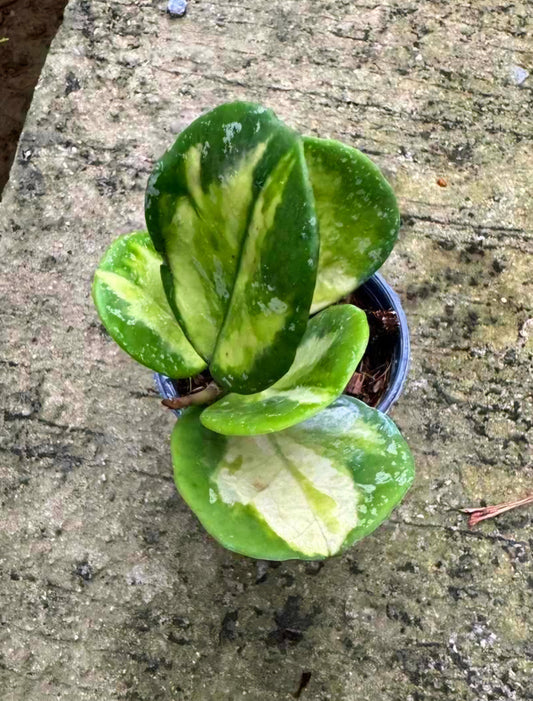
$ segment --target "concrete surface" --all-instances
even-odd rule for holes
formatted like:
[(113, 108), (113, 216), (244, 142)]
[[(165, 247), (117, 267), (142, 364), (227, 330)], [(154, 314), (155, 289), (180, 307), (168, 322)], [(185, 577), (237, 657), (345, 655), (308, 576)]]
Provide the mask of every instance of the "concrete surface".
[[(532, 570), (532, 508), (513, 512), (470, 531), (458, 507), (518, 497), (532, 489), (533, 244), (531, 206), (532, 122), (531, 71), (533, 46), (527, 34), (528, 3), (485, 0), (452, 4), (425, 0), (366, 2), (293, 0), (191, 1), (186, 18), (172, 21), (156, 2), (72, 0), (45, 65), (1, 206), (1, 394), (4, 405), (0, 465), (0, 695), (3, 701), (86, 700), (289, 701), (297, 696), (303, 673), (308, 682), (299, 697), (308, 701), (492, 701), (533, 699)], [(404, 220), (401, 241), (383, 271), (403, 296), (412, 328), (413, 358), (410, 382), (393, 415), (413, 447), (418, 467), (417, 483), (392, 520), (341, 558), (320, 565), (289, 562), (276, 567), (226, 553), (207, 537), (173, 489), (168, 441), (173, 418), (161, 409), (152, 391), (150, 373), (129, 360), (103, 333), (90, 301), (90, 280), (98, 258), (113, 235), (143, 226), (143, 188), (151, 165), (178, 131), (201, 111), (232, 98), (252, 99), (273, 107), (285, 120), (304, 131), (337, 138), (366, 150), (387, 173), (398, 193)]]

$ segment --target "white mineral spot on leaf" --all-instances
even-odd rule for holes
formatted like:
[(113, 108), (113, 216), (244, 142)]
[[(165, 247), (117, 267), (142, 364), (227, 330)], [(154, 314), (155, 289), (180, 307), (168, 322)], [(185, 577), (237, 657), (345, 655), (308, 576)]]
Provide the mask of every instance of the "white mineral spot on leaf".
[(229, 298), (230, 294), (226, 286), (225, 273), (222, 263), (219, 259), (215, 258), (214, 261), (214, 280), (216, 293), (221, 297), (225, 298)]
[(147, 195), (151, 197), (155, 197), (159, 196), (160, 192), (158, 188), (156, 188), (153, 184), (151, 180), (149, 180), (146, 193), (147, 193)]
[(270, 300), (268, 307), (270, 311), (276, 314), (280, 314), (285, 313), (288, 308), (288, 304), (275, 297)]
[(382, 484), (393, 480), (390, 474), (386, 472), (382, 471), (381, 471), (377, 473), (376, 472), (375, 480), (376, 484)]
[(224, 131), (225, 135), (223, 138), (223, 143), (228, 146), (230, 146), (235, 134), (241, 132), (242, 128), (242, 124), (238, 122), (232, 122), (223, 126)]
[(115, 316), (122, 321), (126, 323), (127, 319), (118, 308), (111, 308), (108, 310), (111, 315)]
[(371, 494), (376, 490), (376, 486), (372, 484), (358, 484), (358, 487), (366, 493)]
[(408, 472), (406, 471), (399, 473), (398, 477), (395, 474), (395, 480), (397, 484), (403, 486), (401, 485), (409, 484), (412, 478)]

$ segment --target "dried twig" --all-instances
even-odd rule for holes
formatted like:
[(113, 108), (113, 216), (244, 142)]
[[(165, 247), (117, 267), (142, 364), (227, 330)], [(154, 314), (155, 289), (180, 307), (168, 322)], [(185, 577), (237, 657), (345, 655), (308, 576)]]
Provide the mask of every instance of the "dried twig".
[(162, 404), (166, 407), (173, 410), (185, 408), (192, 405), (204, 405), (213, 403), (221, 393), (220, 389), (215, 383), (211, 383), (202, 389), (199, 389), (187, 395), (178, 397), (173, 399), (166, 399), (162, 400)]
[(527, 505), (533, 503), (533, 493), (523, 498), (513, 501), (501, 503), (497, 505), (462, 509), (461, 512), (469, 514), (468, 526), (472, 527), (476, 525), (480, 522), (487, 519), (493, 518), (503, 513), (521, 506)]
[(365, 379), (365, 375), (360, 372), (355, 372), (346, 387), (345, 392), (352, 395), (359, 395), (362, 391), (364, 385)]

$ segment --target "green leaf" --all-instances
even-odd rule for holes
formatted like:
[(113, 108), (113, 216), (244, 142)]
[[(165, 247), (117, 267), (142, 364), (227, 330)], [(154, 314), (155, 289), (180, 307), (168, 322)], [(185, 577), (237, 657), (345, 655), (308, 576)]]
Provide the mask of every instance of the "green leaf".
[(336, 141), (304, 137), (305, 155), (313, 188), (320, 235), (320, 252), (317, 279), (311, 312), (314, 312), (337, 301), (367, 280), (385, 261), (392, 249), (397, 238), (400, 222), (400, 217), (395, 197), (392, 189), (377, 167), (362, 153)]
[(188, 409), (174, 428), (171, 444), (177, 488), (209, 533), (227, 548), (248, 556), (272, 560), (299, 559), (321, 559), (339, 552), (375, 529), (399, 502), (411, 484), (414, 474), (413, 460), (406, 443), (389, 417), (352, 398), (341, 397), (315, 417), (278, 433), (247, 437), (225, 436), (210, 431), (199, 422), (200, 408)]
[(205, 410), (201, 416), (201, 424), (214, 431), (228, 435), (252, 435), (280, 431), (313, 416), (329, 404), (342, 393), (364, 353), (369, 337), (368, 323), (364, 312), (351, 305), (339, 305), (325, 310), (310, 320), (291, 367), (286, 375), (273, 385), (259, 393), (248, 395), (228, 394)]
[(306, 326), (315, 283), (318, 257), (318, 235), (311, 188), (309, 183), (301, 139), (276, 118), (272, 112), (257, 105), (237, 102), (223, 105), (199, 118), (179, 135), (175, 143), (157, 164), (149, 181), (146, 197), (146, 217), (149, 231), (171, 272), (171, 284), (166, 287), (182, 327), (199, 354), (209, 362), (212, 375), (221, 387), (243, 393), (259, 392), (281, 377), (289, 369)]
[(93, 284), (93, 299), (101, 320), (111, 336), (126, 352), (143, 365), (173, 378), (187, 377), (200, 372), (207, 366), (187, 340), (170, 308), (162, 285), (160, 270), (162, 259), (156, 251), (147, 232), (134, 232), (116, 239), (105, 253), (95, 274)]

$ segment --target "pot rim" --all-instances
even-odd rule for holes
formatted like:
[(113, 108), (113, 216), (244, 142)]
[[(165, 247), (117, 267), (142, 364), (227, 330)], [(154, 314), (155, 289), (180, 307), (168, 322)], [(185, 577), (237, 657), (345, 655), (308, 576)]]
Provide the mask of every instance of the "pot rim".
[[(399, 331), (393, 354), (391, 377), (388, 388), (375, 408), (384, 413), (388, 413), (392, 407), (402, 394), (406, 381), (410, 364), (410, 337), (407, 319), (399, 296), (387, 282), (381, 274), (376, 273), (360, 286), (368, 297), (372, 299), (379, 309), (391, 309), (396, 313), (399, 326)], [(154, 373), (154, 381), (156, 389), (163, 398), (170, 399), (179, 396), (174, 386), (172, 379), (159, 373)], [(178, 418), (181, 414), (181, 410), (173, 410)]]
[(408, 322), (400, 298), (394, 290), (386, 281), (381, 274), (376, 273), (361, 286), (368, 295), (382, 308), (390, 307), (396, 314), (398, 321), (399, 331), (395, 346), (391, 372), (391, 380), (387, 389), (376, 408), (383, 413), (387, 413), (402, 394), (408, 375), (410, 364), (410, 338)]

